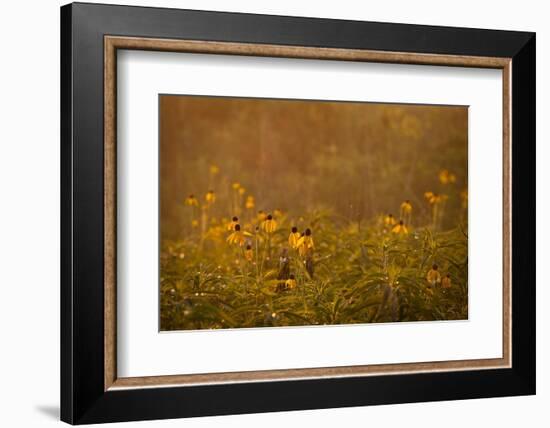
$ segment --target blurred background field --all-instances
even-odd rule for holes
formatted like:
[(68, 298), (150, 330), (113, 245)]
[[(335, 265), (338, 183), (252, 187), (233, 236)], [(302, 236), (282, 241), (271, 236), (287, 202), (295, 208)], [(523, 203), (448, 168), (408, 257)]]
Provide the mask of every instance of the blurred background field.
[(170, 330), (464, 319), (468, 317), (467, 198), (468, 113), (466, 107), (432, 106), (185, 96), (160, 96), (160, 213), (161, 249), (160, 256), (161, 330)]

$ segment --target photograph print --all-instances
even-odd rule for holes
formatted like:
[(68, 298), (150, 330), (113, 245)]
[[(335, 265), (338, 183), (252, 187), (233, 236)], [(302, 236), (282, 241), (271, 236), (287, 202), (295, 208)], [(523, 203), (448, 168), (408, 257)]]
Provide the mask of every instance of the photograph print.
[(460, 106), (395, 104), (337, 101), (170, 95), (159, 95), (159, 150), (160, 246), (159, 255), (160, 331), (364, 324), (398, 322), (468, 320), (468, 107)]

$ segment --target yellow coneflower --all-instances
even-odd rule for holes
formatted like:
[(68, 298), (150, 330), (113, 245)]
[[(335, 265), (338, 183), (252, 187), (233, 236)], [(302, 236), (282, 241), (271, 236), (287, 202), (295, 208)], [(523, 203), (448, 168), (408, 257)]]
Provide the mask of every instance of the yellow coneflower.
[(216, 198), (216, 196), (213, 190), (210, 190), (206, 193), (205, 198), (206, 202), (209, 204), (211, 204), (215, 202)]
[(193, 221), (192, 219), (191, 225), (194, 229), (195, 228), (199, 226), (199, 221), (195, 219)]
[(240, 196), (241, 194), (241, 196), (245, 194), (246, 190), (244, 187), (239, 187), (238, 192)]
[(406, 225), (410, 226), (411, 224), (412, 216), (412, 212), (413, 208), (411, 203), (410, 200), (406, 200), (401, 204), (400, 209), (400, 215), (405, 224)]
[(451, 183), (455, 183), (456, 179), (456, 176), (448, 171), (447, 169), (444, 169), (440, 171), (439, 175), (439, 179), (441, 183), (445, 185)]
[(314, 247), (314, 243), (313, 241), (311, 229), (307, 228), (305, 231), (298, 240), (297, 245), (297, 247), (301, 256), (304, 256), (313, 251)]
[(390, 226), (392, 226), (396, 224), (396, 221), (393, 215), (390, 213), (391, 214), (387, 214), (384, 218), (384, 224)]
[(398, 224), (395, 225), (392, 229), (392, 233), (403, 235), (408, 234), (408, 230), (406, 226), (404, 224), (403, 220), (400, 220)]
[(266, 220), (266, 215), (263, 210), (259, 210), (257, 214), (257, 220), (260, 222), (264, 222), (262, 221)]
[(425, 199), (431, 204), (433, 204), (435, 201), (436, 194), (430, 191), (428, 191), (424, 193), (424, 195)]
[(431, 269), (428, 272), (426, 278), (428, 282), (432, 287), (440, 283), (441, 281), (441, 276), (438, 270), (438, 266), (437, 264), (433, 264)]
[(244, 253), (245, 259), (250, 262), (253, 261), (254, 255), (254, 253), (251, 247), (251, 245), (247, 245)]
[(408, 214), (412, 213), (412, 205), (409, 200), (405, 200), (401, 205), (400, 207), (401, 209), (401, 216), (403, 217)]
[(444, 194), (438, 194), (431, 192), (425, 192), (424, 196), (428, 202), (432, 207), (432, 224), (435, 229), (440, 225), (443, 218), (443, 214), (445, 205), (445, 202), (448, 198), (448, 196)]
[(219, 172), (220, 171), (218, 166), (213, 164), (210, 167), (210, 174), (213, 175), (217, 175)]
[(185, 204), (189, 206), (198, 206), (199, 204), (197, 198), (192, 194), (190, 194), (185, 200)]
[(235, 230), (235, 226), (239, 223), (239, 221), (238, 217), (234, 216), (231, 221), (227, 225), (227, 229), (228, 231), (232, 231)]
[(301, 256), (304, 256), (306, 252), (306, 249), (304, 245), (304, 238), (305, 234), (306, 233), (302, 232), (296, 244), (296, 247), (298, 251)]
[(430, 191), (424, 193), (424, 196), (429, 203), (433, 205), (433, 204), (437, 204), (441, 202), (442, 198), (442, 196), (437, 194)]
[(246, 199), (245, 206), (246, 209), (253, 209), (255, 205), (255, 201), (253, 196), (249, 195)]
[(291, 232), (288, 239), (289, 246), (294, 249), (298, 248), (297, 247), (298, 241), (302, 235), (298, 232), (297, 227), (292, 227)]
[(265, 232), (270, 233), (276, 232), (275, 231), (277, 227), (277, 223), (276, 221), (270, 213), (263, 222), (262, 224), (262, 228)]
[(452, 284), (450, 276), (450, 274), (447, 274), (442, 280), (441, 286), (445, 289), (451, 288)]
[(296, 277), (292, 274), (290, 274), (289, 277), (290, 278), (285, 281), (285, 288), (291, 290), (295, 288), (297, 284), (295, 278)]
[(233, 190), (237, 190), (235, 191), (239, 190), (240, 186), (240, 183), (238, 182), (234, 182), (232, 185)]
[(239, 224), (235, 224), (234, 230), (227, 238), (227, 242), (231, 245), (238, 245), (242, 247), (245, 243), (248, 236), (252, 236), (250, 233), (241, 231), (241, 228)]

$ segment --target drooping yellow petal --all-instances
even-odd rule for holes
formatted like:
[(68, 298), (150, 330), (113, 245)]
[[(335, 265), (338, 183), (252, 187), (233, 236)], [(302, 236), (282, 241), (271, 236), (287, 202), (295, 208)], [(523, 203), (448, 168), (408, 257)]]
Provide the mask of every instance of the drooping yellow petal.
[(412, 212), (412, 204), (409, 202), (411, 201), (404, 201), (401, 205), (401, 210), (403, 214), (408, 214)]
[(441, 276), (438, 270), (433, 268), (428, 271), (426, 278), (429, 284), (433, 286), (440, 283), (441, 281)]
[(246, 239), (243, 232), (239, 230), (236, 230), (227, 237), (227, 242), (231, 245), (236, 245), (243, 246), (246, 240)]
[(298, 232), (291, 232), (288, 239), (289, 246), (294, 249), (296, 249), (298, 245), (298, 241), (300, 238), (300, 233)]
[(261, 226), (264, 231), (270, 234), (274, 232), (276, 232), (275, 231), (277, 227), (277, 223), (275, 219), (270, 215), (268, 215), (264, 221), (263, 221)]
[(400, 222), (392, 228), (392, 232), (399, 235), (403, 235), (408, 234), (408, 230), (406, 226), (402, 223), (404, 222)]
[(191, 193), (185, 200), (185, 204), (189, 206), (198, 206), (198, 202), (197, 198), (193, 195)]
[(392, 226), (396, 224), (396, 221), (392, 214), (389, 214), (384, 217), (384, 224), (390, 226)]

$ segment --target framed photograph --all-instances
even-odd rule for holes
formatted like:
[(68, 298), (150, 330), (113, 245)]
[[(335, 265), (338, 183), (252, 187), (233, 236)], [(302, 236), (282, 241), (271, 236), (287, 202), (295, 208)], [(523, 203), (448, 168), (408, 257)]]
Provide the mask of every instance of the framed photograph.
[(61, 420), (75, 424), (535, 394), (535, 37), (533, 33), (75, 3), (61, 8), (61, 153), (62, 159)]

